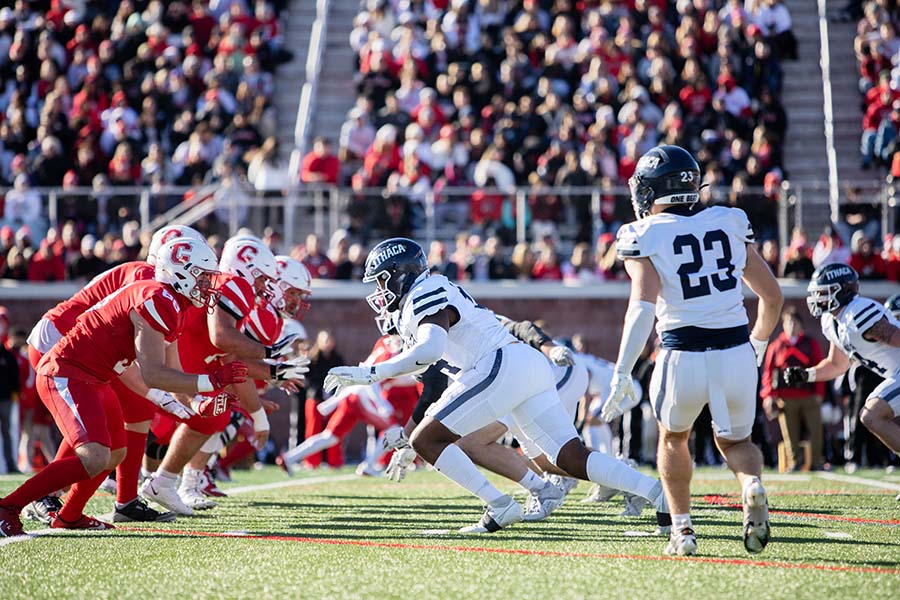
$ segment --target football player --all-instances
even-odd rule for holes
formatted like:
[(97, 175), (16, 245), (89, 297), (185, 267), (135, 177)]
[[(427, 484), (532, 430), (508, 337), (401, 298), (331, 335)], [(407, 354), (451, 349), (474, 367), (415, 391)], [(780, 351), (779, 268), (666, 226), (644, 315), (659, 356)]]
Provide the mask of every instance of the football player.
[(660, 484), (612, 458), (588, 450), (582, 444), (566, 410), (559, 401), (552, 370), (544, 356), (529, 345), (522, 344), (506, 330), (493, 313), (480, 305), (461, 288), (440, 275), (430, 275), (423, 249), (412, 240), (397, 237), (380, 243), (368, 255), (363, 282), (376, 284), (376, 289), (367, 299), (382, 327), (393, 326), (404, 339), (406, 349), (395, 357), (376, 365), (331, 368), (325, 382), (327, 390), (354, 385), (367, 385), (383, 379), (421, 372), (442, 359), (460, 372), (415, 429), (409, 441), (416, 453), (453, 481), (489, 505), (481, 524), (487, 531), (495, 531), (522, 519), (522, 507), (488, 481), (455, 441), (511, 413), (515, 424), (552, 462), (571, 475), (622, 489), (656, 502), (659, 509), (665, 507)]
[[(152, 237), (146, 261), (131, 261), (113, 268), (97, 276), (72, 298), (59, 304), (45, 314), (34, 327), (28, 339), (29, 358), (35, 370), (41, 358), (59, 339), (73, 328), (77, 318), (86, 311), (127, 284), (140, 280), (153, 279), (158, 252), (163, 245), (177, 239), (194, 240), (205, 244), (205, 238), (197, 231), (187, 226), (167, 226), (156, 231)], [(157, 409), (157, 402), (167, 397), (140, 384), (146, 396), (138, 395), (122, 379), (133, 382), (140, 378), (140, 373), (133, 368), (122, 376), (111, 381), (110, 385), (119, 399), (125, 424), (126, 456), (116, 468), (114, 522), (126, 521), (171, 521), (175, 516), (170, 513), (161, 513), (149, 507), (137, 494), (141, 461), (151, 421)], [(28, 505), (24, 511), (26, 516), (50, 524), (50, 512), (58, 511), (61, 506), (56, 496), (48, 496)]]
[[(767, 497), (760, 480), (762, 453), (749, 439), (756, 409), (757, 370), (782, 306), (782, 293), (773, 275), (756, 250), (752, 229), (743, 210), (717, 206), (704, 208), (699, 205), (701, 170), (689, 152), (677, 146), (658, 146), (647, 152), (639, 161), (629, 184), (637, 221), (623, 226), (617, 234), (617, 251), (631, 280), (631, 292), (610, 396), (600, 415), (609, 423), (637, 398), (632, 379), (632, 370), (652, 331), (655, 314), (662, 348), (653, 372), (650, 395), (660, 427), (658, 466), (672, 515), (673, 525), (666, 554), (689, 555), (696, 553), (697, 543), (689, 513), (692, 464), (688, 443), (692, 425), (704, 406), (709, 404), (717, 446), (742, 486), (744, 545), (748, 552), (760, 552), (769, 540)], [(751, 331), (744, 305), (742, 280), (759, 298), (757, 319)]]
[[(266, 359), (278, 359), (290, 352), (292, 339), (279, 339), (283, 321), (269, 303), (277, 299), (278, 266), (274, 255), (261, 241), (251, 236), (240, 236), (227, 240), (218, 266), (224, 275), (219, 302), (209, 313), (195, 311), (188, 316), (184, 336), (169, 349), (180, 367), (189, 371), (214, 371), (227, 357), (238, 357), (247, 365), (251, 379), (287, 381), (301, 378), (309, 361), (304, 358), (277, 364), (266, 363)], [(205, 509), (216, 505), (202, 494), (203, 476), (209, 456), (218, 443), (214, 436), (228, 426), (232, 415), (226, 403), (221, 402), (205, 402), (208, 410), (181, 422), (175, 429), (159, 467), (141, 486), (141, 494), (177, 514), (192, 515), (195, 508)], [(252, 380), (236, 385), (232, 390), (253, 420), (257, 448), (264, 446), (268, 439), (269, 421)], [(249, 326), (256, 333), (257, 341), (245, 334)], [(183, 471), (182, 486), (176, 490), (177, 477)]]
[(790, 367), (784, 370), (784, 379), (790, 386), (800, 383), (832, 380), (848, 370), (852, 360), (883, 378), (883, 382), (874, 389), (867, 399), (860, 415), (860, 421), (895, 454), (900, 454), (900, 427), (895, 420), (900, 414), (900, 322), (897, 317), (898, 296), (893, 296), (883, 305), (859, 294), (859, 280), (857, 272), (847, 264), (833, 263), (821, 267), (815, 271), (808, 287), (807, 304), (812, 315), (820, 320), (822, 333), (830, 343), (829, 354), (812, 368)]
[[(64, 444), (51, 464), (0, 501), (0, 536), (23, 535), (19, 513), (26, 504), (72, 484), (63, 508), (51, 518), (51, 528), (86, 529), (109, 529), (113, 526), (83, 515), (83, 508), (110, 470), (121, 461), (125, 453), (124, 425), (119, 401), (108, 383), (123, 374), (132, 363), (136, 363), (145, 384), (155, 389), (184, 394), (209, 392), (246, 379), (247, 368), (238, 361), (224, 364), (211, 374), (187, 374), (166, 366), (166, 345), (182, 334), (185, 312), (189, 304), (199, 307), (212, 307), (216, 301), (216, 256), (205, 242), (177, 239), (162, 247), (157, 261), (154, 279), (137, 281), (123, 287), (81, 315), (74, 326), (40, 361), (37, 371), (37, 390), (63, 435)], [(165, 392), (159, 392), (168, 397), (159, 402), (166, 409), (187, 416), (193, 411)]]

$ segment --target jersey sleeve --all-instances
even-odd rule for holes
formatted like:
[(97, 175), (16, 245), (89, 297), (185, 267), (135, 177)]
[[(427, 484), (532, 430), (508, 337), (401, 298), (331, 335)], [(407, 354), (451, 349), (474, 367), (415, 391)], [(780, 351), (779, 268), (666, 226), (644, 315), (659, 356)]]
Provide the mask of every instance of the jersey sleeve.
[(182, 311), (176, 299), (167, 290), (158, 290), (141, 303), (136, 306), (134, 310), (153, 328), (164, 335), (169, 342), (180, 334), (183, 322), (183, 316)]
[(404, 330), (409, 335), (414, 335), (423, 319), (438, 312), (450, 305), (450, 295), (454, 290), (446, 279), (438, 276), (433, 276), (428, 278), (410, 293), (410, 299), (404, 308)]
[(860, 307), (855, 307), (850, 317), (850, 322), (858, 334), (862, 335), (876, 323), (887, 316), (887, 311), (883, 305), (872, 300), (868, 300), (864, 303), (860, 303)]
[(239, 321), (248, 317), (254, 309), (255, 301), (255, 294), (250, 284), (243, 279), (236, 277), (232, 277), (221, 287), (218, 305), (230, 315)]
[(243, 324), (243, 328), (246, 335), (255, 341), (266, 346), (272, 346), (280, 339), (283, 325), (283, 321), (279, 315), (267, 305), (255, 308), (245, 320)]
[(728, 208), (734, 222), (734, 229), (733, 234), (739, 239), (745, 243), (756, 243), (755, 235), (751, 224), (744, 210), (739, 208)]
[(621, 226), (617, 233), (616, 242), (616, 248), (618, 259), (640, 258), (650, 256), (650, 252), (645, 241), (641, 239), (641, 228), (639, 228), (637, 223), (631, 223)]

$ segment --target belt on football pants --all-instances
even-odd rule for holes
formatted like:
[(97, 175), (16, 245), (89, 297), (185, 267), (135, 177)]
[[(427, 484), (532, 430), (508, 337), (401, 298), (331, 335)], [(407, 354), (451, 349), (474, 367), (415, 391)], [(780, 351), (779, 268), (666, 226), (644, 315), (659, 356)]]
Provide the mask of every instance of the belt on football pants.
[(749, 342), (749, 328), (745, 325), (735, 327), (719, 329), (711, 329), (689, 326), (679, 328), (663, 332), (660, 335), (662, 348), (669, 350), (688, 352), (700, 352), (729, 349)]

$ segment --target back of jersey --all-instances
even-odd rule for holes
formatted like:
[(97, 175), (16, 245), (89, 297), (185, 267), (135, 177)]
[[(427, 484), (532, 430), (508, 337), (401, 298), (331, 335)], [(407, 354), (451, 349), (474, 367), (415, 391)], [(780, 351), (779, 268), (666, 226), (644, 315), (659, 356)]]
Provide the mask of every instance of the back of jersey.
[(657, 331), (661, 333), (684, 327), (695, 327), (707, 329), (724, 329), (747, 325), (748, 319), (744, 306), (741, 279), (747, 260), (746, 244), (754, 242), (753, 232), (745, 213), (740, 208), (710, 207), (690, 214), (669, 212), (653, 215), (621, 227), (617, 237), (617, 251), (621, 259), (646, 257), (650, 259), (661, 279), (661, 290), (656, 305)]

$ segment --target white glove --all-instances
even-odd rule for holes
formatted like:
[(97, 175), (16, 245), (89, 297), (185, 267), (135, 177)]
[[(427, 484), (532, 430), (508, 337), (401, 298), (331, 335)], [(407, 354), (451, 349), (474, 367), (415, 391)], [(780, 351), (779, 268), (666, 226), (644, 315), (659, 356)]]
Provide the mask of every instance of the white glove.
[(383, 450), (386, 451), (409, 447), (409, 443), (403, 427), (398, 425), (394, 425), (385, 430), (382, 435), (381, 444)]
[(631, 403), (635, 402), (636, 398), (632, 377), (628, 374), (620, 373), (615, 373), (615, 377), (612, 382), (610, 394), (601, 411), (601, 418), (606, 421), (610, 422), (624, 413), (624, 406)]
[(333, 393), (345, 387), (353, 385), (369, 385), (381, 379), (375, 374), (375, 365), (372, 366), (349, 366), (335, 367), (330, 369), (324, 381), (324, 387), (325, 391)]
[(305, 374), (308, 373), (310, 361), (308, 357), (297, 357), (277, 364), (270, 365), (270, 370), (271, 380), (278, 381), (299, 380), (303, 379)]
[(768, 340), (759, 340), (751, 336), (750, 336), (749, 340), (753, 348), (756, 355), (757, 362), (757, 366), (761, 367), (764, 361), (767, 347), (769, 342)]
[(150, 389), (146, 397), (150, 401), (163, 410), (181, 419), (185, 420), (197, 414), (197, 413), (177, 400), (176, 398), (167, 392), (157, 389)]
[(293, 343), (298, 338), (298, 334), (290, 334), (278, 341), (270, 347), (266, 347), (266, 358), (279, 358), (290, 354), (293, 348)]
[(417, 455), (415, 451), (409, 447), (396, 449), (392, 456), (388, 466), (385, 470), (385, 474), (393, 481), (399, 483), (405, 478), (407, 470), (415, 460)]
[(566, 367), (574, 365), (574, 356), (572, 350), (565, 346), (555, 346), (550, 350), (549, 357), (552, 362), (556, 365)]

